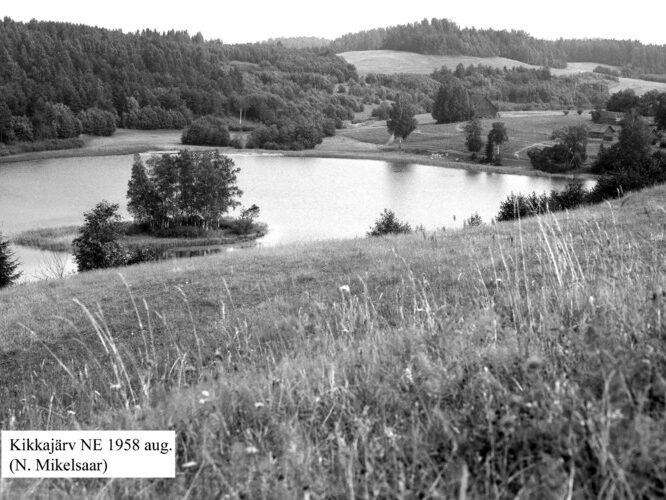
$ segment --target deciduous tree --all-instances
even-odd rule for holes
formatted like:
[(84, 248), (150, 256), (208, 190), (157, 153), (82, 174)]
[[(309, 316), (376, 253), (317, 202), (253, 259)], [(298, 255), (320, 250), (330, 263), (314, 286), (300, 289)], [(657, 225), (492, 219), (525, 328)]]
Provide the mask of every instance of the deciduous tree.
[(473, 113), (468, 93), (458, 78), (451, 77), (444, 80), (437, 94), (433, 107), (432, 116), (439, 123), (449, 123), (462, 121), (470, 119)]
[(153, 155), (147, 162), (145, 168), (139, 156), (135, 156), (131, 179), (128, 184), (128, 209), (138, 222), (148, 222), (153, 229), (166, 229), (173, 226), (190, 225), (192, 220), (196, 220), (206, 228), (216, 228), (221, 216), (239, 205), (238, 198), (243, 194), (236, 184), (238, 169), (232, 159), (217, 152), (192, 152), (184, 150), (176, 154)]
[(588, 139), (588, 128), (583, 124), (578, 126), (568, 126), (553, 132), (552, 139), (558, 140), (566, 152), (566, 156), (565, 163), (567, 168), (580, 168), (582, 164), (587, 158), (586, 150)]
[(407, 138), (416, 128), (417, 124), (415, 117), (416, 112), (415, 108), (408, 97), (402, 94), (398, 94), (394, 103), (391, 108), (387, 122), (387, 126), (388, 132), (398, 139), (399, 143), (399, 148), (401, 149), (403, 140)]
[(494, 122), (487, 138), (486, 149), (486, 161), (491, 162), (491, 161), (498, 165), (501, 164), (500, 148), (501, 144), (508, 140), (508, 136), (504, 122)]
[(465, 125), (464, 130), (466, 140), (465, 141), (466, 146), (471, 153), (473, 157), (476, 157), (476, 153), (480, 151), (483, 145), (483, 142), (481, 136), (482, 129), (480, 120), (478, 118), (474, 118)]
[(74, 259), (80, 272), (97, 269), (101, 269), (123, 265), (126, 261), (126, 257), (122, 247), (118, 241), (121, 235), (120, 224), (119, 205), (102, 201), (91, 210), (84, 214), (84, 224), (80, 229), (80, 235), (73, 240)]

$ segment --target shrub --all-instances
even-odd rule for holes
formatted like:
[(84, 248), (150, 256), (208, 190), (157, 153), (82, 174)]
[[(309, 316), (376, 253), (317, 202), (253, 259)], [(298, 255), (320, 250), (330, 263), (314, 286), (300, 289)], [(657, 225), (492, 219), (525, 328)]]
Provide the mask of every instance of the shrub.
[(80, 235), (73, 240), (73, 247), (74, 259), (80, 272), (97, 269), (101, 269), (124, 265), (126, 261), (125, 253), (118, 240), (121, 234), (121, 221), (118, 213), (119, 205), (101, 201), (92, 210), (84, 214), (85, 223), (80, 229)]
[(34, 135), (32, 123), (30, 121), (26, 116), (13, 116), (12, 119), (12, 126), (14, 135), (17, 141), (22, 142), (28, 142), (34, 140)]
[(240, 138), (236, 137), (233, 137), (229, 142), (229, 146), (230, 146), (237, 149), (243, 149), (243, 144)]
[(248, 234), (252, 228), (255, 220), (259, 217), (260, 209), (255, 203), (248, 208), (241, 209), (240, 216), (237, 220), (237, 223), (232, 226), (232, 230), (237, 234)]
[(83, 133), (100, 136), (112, 136), (116, 129), (116, 115), (108, 111), (106, 111), (93, 107), (79, 113), (78, 117), (81, 123)]
[(474, 227), (479, 226), (483, 224), (483, 221), (480, 215), (476, 212), (475, 213), (471, 215), (468, 219), (464, 220), (463, 225), (465, 227)]
[(151, 262), (159, 260), (164, 252), (157, 248), (134, 248), (128, 251), (126, 260), (125, 265), (132, 265), (147, 262)]
[(545, 193), (538, 195), (534, 192), (529, 195), (517, 194), (519, 195), (512, 194), (504, 201), (500, 203), (500, 209), (497, 217), (497, 221), (506, 221), (533, 216), (545, 213), (549, 196)]
[(527, 154), (533, 167), (538, 170), (553, 173), (564, 172), (570, 170), (571, 167), (567, 166), (566, 162), (567, 154), (566, 148), (560, 144), (557, 145), (540, 149), (535, 148), (528, 150)]
[(389, 104), (386, 102), (382, 102), (381, 104), (373, 109), (370, 115), (378, 120), (384, 120), (388, 119), (390, 108)]
[(393, 211), (385, 208), (380, 217), (370, 229), (367, 236), (380, 236), (388, 234), (394, 234), (409, 233), (412, 231), (411, 227), (408, 223), (399, 221)]
[(224, 147), (230, 145), (230, 136), (229, 131), (223, 119), (212, 115), (207, 115), (196, 120), (187, 128), (183, 132), (181, 140), (182, 144), (213, 146), (219, 146)]
[(553, 190), (547, 200), (549, 211), (556, 211), (567, 210), (575, 208), (586, 203), (590, 194), (590, 192), (584, 188), (581, 182), (577, 181), (569, 182), (563, 191), (557, 191)]

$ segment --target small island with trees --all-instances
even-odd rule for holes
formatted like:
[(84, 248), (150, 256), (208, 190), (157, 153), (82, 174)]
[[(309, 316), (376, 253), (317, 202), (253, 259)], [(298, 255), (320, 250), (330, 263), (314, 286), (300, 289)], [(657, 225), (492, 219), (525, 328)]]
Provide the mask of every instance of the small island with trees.
[[(27, 245), (47, 250), (72, 251), (79, 272), (107, 268), (165, 259), (172, 256), (195, 255), (220, 252), (225, 246), (253, 241), (267, 234), (267, 226), (257, 221), (261, 210), (257, 205), (241, 206), (240, 198), (243, 193), (237, 184), (237, 174), (240, 170), (230, 158), (215, 151), (198, 152), (182, 150), (177, 153), (167, 153), (151, 156), (144, 162), (139, 154), (135, 155), (127, 192), (127, 207), (134, 220), (122, 221), (119, 204), (101, 201), (84, 215), (84, 224), (80, 227), (70, 227), (29, 231), (15, 238)], [(239, 208), (235, 217), (229, 213)]]

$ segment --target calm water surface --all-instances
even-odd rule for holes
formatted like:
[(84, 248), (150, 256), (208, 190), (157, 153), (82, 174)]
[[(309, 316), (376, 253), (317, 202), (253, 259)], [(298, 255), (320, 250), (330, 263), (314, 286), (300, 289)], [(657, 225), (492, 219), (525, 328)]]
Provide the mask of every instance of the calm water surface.
[[(261, 207), (260, 220), (268, 224), (269, 232), (261, 244), (277, 244), (326, 239), (362, 237), (385, 208), (393, 209), (399, 218), (415, 226), (421, 224), (428, 229), (461, 227), (463, 219), (477, 211), (486, 222), (496, 215), (500, 203), (512, 192), (538, 192), (566, 186), (567, 180), (483, 173), (414, 164), (366, 160), (310, 158), (293, 158), (277, 156), (235, 155), (234, 160), (239, 167), (238, 184), (244, 192), (242, 203), (247, 206), (255, 203)], [(7, 236), (29, 229), (77, 224), (83, 221), (82, 214), (103, 199), (120, 204), (123, 215), (127, 217), (125, 197), (132, 164), (132, 155), (119, 156), (41, 160), (0, 165), (0, 230)], [(16, 247), (15, 252), (22, 262), (25, 275), (40, 277), (40, 266), (51, 258), (49, 253)]]

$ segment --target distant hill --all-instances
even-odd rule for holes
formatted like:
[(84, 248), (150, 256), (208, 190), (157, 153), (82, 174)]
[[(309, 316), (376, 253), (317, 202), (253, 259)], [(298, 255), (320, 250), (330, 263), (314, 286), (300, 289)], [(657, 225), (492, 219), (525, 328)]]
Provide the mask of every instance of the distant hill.
[(274, 45), (280, 45), (287, 48), (298, 49), (329, 47), (331, 43), (331, 40), (325, 38), (301, 36), (303, 37), (285, 37), (271, 38), (262, 43)]
[(334, 95), (334, 86), (357, 78), (355, 69), (327, 48), (292, 49), (282, 44), (248, 44), (226, 45), (218, 41), (205, 41), (201, 35), (190, 36), (187, 32), (171, 31), (164, 33), (148, 30), (134, 34), (68, 23), (31, 21), (23, 24), (5, 17), (0, 23), (0, 143), (7, 143), (65, 139), (78, 136), (81, 130), (80, 117), (83, 112), (105, 113), (120, 126), (139, 129), (182, 128), (193, 119), (206, 114), (241, 118), (272, 126), (280, 136), (271, 140), (271, 145), (302, 148), (320, 140), (325, 126), (328, 134), (334, 133), (335, 123), (351, 117), (358, 106), (352, 99)]
[(523, 63), (554, 68), (565, 68), (568, 63), (594, 61), (601, 64), (622, 67), (622, 76), (638, 76), (651, 73), (656, 74), (666, 74), (666, 45), (645, 45), (635, 40), (577, 39), (551, 41), (534, 38), (524, 31), (462, 28), (447, 19), (425, 19), (420, 22), (346, 34), (333, 41), (330, 47), (338, 53), (373, 50), (390, 50), (410, 52), (426, 55), (440, 55), (488, 57), (499, 57), (517, 60)]
[[(435, 70), (445, 66), (453, 71), (460, 63), (465, 66), (476, 65), (488, 66), (501, 69), (506, 68), (525, 67), (537, 70), (538, 66), (527, 64), (517, 60), (500, 57), (487, 57), (436, 55), (427, 55), (401, 51), (383, 50), (365, 50), (345, 52), (337, 54), (355, 67), (360, 75), (366, 75), (370, 73), (387, 74), (412, 73), (416, 74), (429, 75)], [(650, 90), (655, 89), (661, 92), (666, 92), (666, 83), (654, 82), (637, 79), (620, 77), (618, 81), (606, 80), (610, 93), (631, 88), (637, 95), (641, 95)], [(554, 76), (566, 76), (592, 72), (599, 64), (595, 62), (568, 63), (567, 68), (558, 68), (550, 70)]]

